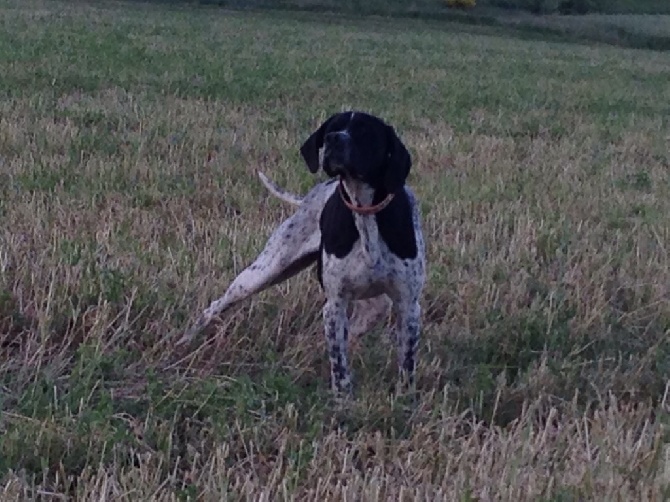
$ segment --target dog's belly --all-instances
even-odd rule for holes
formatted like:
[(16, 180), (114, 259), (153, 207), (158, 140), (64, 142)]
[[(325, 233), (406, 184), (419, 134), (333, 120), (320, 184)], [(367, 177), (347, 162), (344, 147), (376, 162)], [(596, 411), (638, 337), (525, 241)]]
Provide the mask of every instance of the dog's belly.
[(385, 281), (379, 281), (377, 282), (368, 283), (362, 284), (356, 284), (352, 286), (350, 290), (352, 295), (352, 299), (367, 299), (371, 298), (376, 297), (388, 291), (387, 282)]

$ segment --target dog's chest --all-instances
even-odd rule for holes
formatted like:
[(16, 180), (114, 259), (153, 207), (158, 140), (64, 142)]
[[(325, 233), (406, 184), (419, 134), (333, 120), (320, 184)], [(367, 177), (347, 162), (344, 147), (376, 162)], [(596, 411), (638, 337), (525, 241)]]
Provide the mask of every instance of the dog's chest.
[[(393, 203), (385, 210), (389, 212), (386, 218), (381, 218), (377, 215), (363, 215), (353, 214), (344, 204), (339, 194), (335, 192), (326, 203), (320, 219), (321, 247), (317, 271), (321, 283), (327, 295), (332, 297), (345, 296), (354, 299), (360, 299), (376, 296), (382, 293), (400, 293), (406, 282), (412, 280), (411, 274), (413, 269), (411, 263), (416, 257), (416, 242), (410, 208), (407, 208), (409, 218), (397, 207), (393, 209)], [(402, 197), (396, 197), (396, 204), (404, 202)]]
[(354, 298), (365, 298), (376, 296), (389, 290), (397, 277), (396, 263), (391, 253), (383, 242), (377, 241), (371, 247), (369, 242), (363, 239), (358, 239), (354, 244), (350, 252), (346, 256), (339, 258), (334, 255), (324, 252), (322, 257), (323, 261), (323, 284), (325, 289), (334, 292), (341, 292), (345, 291)]

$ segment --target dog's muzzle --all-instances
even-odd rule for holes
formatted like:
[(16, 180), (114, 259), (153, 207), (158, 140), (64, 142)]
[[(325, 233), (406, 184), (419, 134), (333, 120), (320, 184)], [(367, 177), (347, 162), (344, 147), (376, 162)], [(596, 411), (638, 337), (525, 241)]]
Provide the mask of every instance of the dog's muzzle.
[(328, 133), (325, 137), (324, 146), (324, 164), (328, 165), (335, 175), (352, 176), (356, 176), (351, 167), (351, 140), (349, 134), (343, 130), (338, 132)]

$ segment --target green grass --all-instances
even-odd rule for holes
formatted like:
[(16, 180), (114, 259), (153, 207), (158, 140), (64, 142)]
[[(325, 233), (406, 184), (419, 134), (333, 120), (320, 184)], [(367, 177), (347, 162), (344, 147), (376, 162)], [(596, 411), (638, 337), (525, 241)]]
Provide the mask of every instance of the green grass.
[(604, 24), (621, 28), (637, 34), (645, 34), (660, 37), (670, 35), (670, 16), (666, 15), (587, 15), (583, 16), (567, 16), (564, 18), (567, 23), (572, 24), (573, 23), (578, 26), (588, 24)]
[[(252, 12), (130, 3), (4, 2), (0, 2), (0, 457), (0, 485), (7, 500), (65, 496), (88, 500), (341, 499), (361, 496), (367, 499), (508, 500), (660, 499), (668, 495), (667, 452), (670, 304), (669, 292), (670, 192), (668, 137), (670, 62), (662, 52), (543, 40), (522, 38), (508, 27), (403, 18), (364, 18), (285, 11)], [(176, 349), (173, 343), (182, 331), (262, 248), (268, 235), (291, 211), (266, 193), (254, 176), (259, 167), (288, 189), (303, 193), (318, 181), (303, 167), (297, 148), (326, 115), (350, 107), (369, 110), (392, 122), (413, 154), (411, 182), (421, 201), (429, 262), (416, 401), (394, 394), (395, 355), (381, 328), (352, 347), (356, 398), (345, 406), (331, 401), (320, 310), (323, 297), (312, 273), (305, 273), (235, 308), (196, 348)], [(628, 18), (592, 17), (587, 22), (627, 22)]]
[(498, 17), (498, 21), (502, 24), (523, 31), (538, 32), (548, 32), (558, 36), (563, 36), (570, 40), (586, 42), (595, 42), (633, 48), (651, 49), (665, 51), (670, 50), (670, 16), (666, 15), (602, 14), (589, 14), (585, 15), (549, 15), (541, 16), (519, 15), (513, 16), (507, 15)]
[[(395, 0), (345, 1), (323, 0), (287, 0), (280, 2), (265, 0), (200, 0), (197, 4), (222, 6), (243, 11), (269, 9), (277, 11), (335, 13), (358, 19), (372, 16), (432, 20), (438, 20), (444, 23), (461, 23), (467, 25), (493, 27), (504, 34), (521, 38), (541, 40), (551, 39), (581, 43), (600, 43), (632, 48), (650, 49), (664, 51), (670, 50), (670, 30), (668, 22), (670, 4), (653, 0), (645, 1), (575, 0), (571, 7), (565, 7), (563, 0), (479, 0), (474, 8), (463, 9), (450, 7), (446, 1), (434, 0), (417, 0), (410, 2)], [(160, 4), (193, 9), (194, 4), (180, 0), (152, 0)], [(576, 5), (589, 6), (585, 11)]]

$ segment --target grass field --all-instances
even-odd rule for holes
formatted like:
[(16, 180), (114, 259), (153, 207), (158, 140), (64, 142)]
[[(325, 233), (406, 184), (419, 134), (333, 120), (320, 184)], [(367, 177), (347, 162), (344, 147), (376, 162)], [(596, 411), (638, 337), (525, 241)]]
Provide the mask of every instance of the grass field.
[[(250, 13), (137, 4), (0, 0), (0, 500), (164, 500), (662, 500), (670, 495), (670, 259), (670, 57), (662, 52), (513, 39), (496, 28), (414, 20), (359, 19), (303, 13)], [(356, 399), (342, 407), (331, 402), (321, 320), (322, 294), (311, 271), (269, 290), (227, 315), (216, 329), (186, 351), (173, 347), (184, 328), (261, 249), (267, 236), (291, 210), (267, 194), (255, 176), (258, 167), (292, 190), (304, 193), (317, 181), (302, 165), (297, 148), (324, 117), (349, 106), (370, 111), (392, 122), (414, 155), (411, 183), (421, 201), (429, 258), (416, 402), (388, 391), (395, 381), (395, 354), (381, 329), (352, 344)]]
[(465, 9), (450, 7), (446, 0), (365, 0), (283, 0), (279, 2), (273, 0), (138, 0), (173, 6), (179, 6), (199, 4), (224, 6), (230, 9), (248, 11), (269, 9), (289, 11), (306, 11), (335, 13), (356, 18), (372, 15), (398, 19), (420, 19), (487, 27), (487, 33), (492, 34), (495, 28), (504, 35), (527, 39), (597, 43), (630, 48), (670, 51), (670, 2), (655, 0), (570, 0), (575, 3), (585, 3), (598, 4), (598, 10), (587, 15), (564, 15), (559, 6), (568, 0), (477, 0), (475, 8)]

